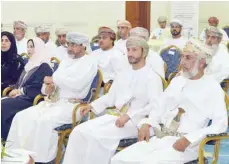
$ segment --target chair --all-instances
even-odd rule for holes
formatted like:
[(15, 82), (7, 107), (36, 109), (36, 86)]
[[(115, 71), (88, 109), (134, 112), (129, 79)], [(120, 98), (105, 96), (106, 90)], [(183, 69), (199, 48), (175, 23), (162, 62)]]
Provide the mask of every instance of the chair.
[[(208, 141), (213, 141), (214, 149), (213, 159), (212, 164), (217, 164), (218, 159), (219, 155), (220, 141), (224, 139), (229, 139), (229, 133), (222, 133), (218, 134), (210, 134), (206, 136), (206, 138), (201, 141), (199, 148), (199, 156), (197, 160), (191, 161), (184, 164), (207, 164), (208, 162), (208, 161), (204, 156), (204, 146), (210, 142)], [(225, 91), (225, 97), (226, 109), (229, 110), (229, 97)], [(212, 142), (211, 143), (212, 145)]]
[(225, 79), (221, 82), (221, 86), (225, 92), (227, 92), (229, 88), (229, 79)]
[(29, 59), (30, 59), (30, 56), (28, 54), (24, 53), (20, 54), (20, 55), (23, 59), (24, 60), (24, 64), (27, 64)]
[[(45, 96), (40, 94), (36, 96), (33, 101), (33, 106), (38, 104), (42, 99), (44, 99)], [(14, 86), (9, 86), (11, 87), (8, 87), (3, 90), (2, 97), (3, 97), (7, 96), (10, 92), (11, 91), (14, 89)]]
[[(58, 58), (54, 57), (53, 56), (50, 60), (50, 61), (53, 65), (52, 66), (53, 71), (55, 72), (57, 69), (60, 63), (60, 60)], [(43, 101), (46, 95), (40, 94), (36, 96), (33, 102), (33, 105), (37, 105), (39, 102)]]
[[(95, 100), (99, 97), (99, 93), (101, 88), (102, 80), (103, 80), (101, 71), (98, 71), (91, 85), (90, 90), (87, 96), (82, 100), (83, 102), (77, 105), (76, 106), (73, 110), (72, 119), (73, 120), (72, 124), (65, 124), (59, 127), (55, 128), (55, 129), (58, 133), (59, 138), (58, 141), (58, 149), (56, 159), (56, 164), (60, 164), (60, 162), (64, 154), (62, 151), (62, 148), (63, 144), (66, 148), (67, 144), (67, 141), (70, 134), (76, 125), (77, 123), (76, 116), (76, 112), (79, 107), (86, 105), (91, 102)], [(79, 120), (78, 125), (80, 122)]]
[(91, 43), (90, 44), (92, 51), (99, 49), (100, 47), (98, 43), (99, 39), (100, 39), (99, 35), (97, 35), (93, 37)]
[(58, 58), (54, 57), (52, 57), (50, 61), (53, 65), (52, 67), (54, 71), (54, 73), (57, 69), (60, 63), (60, 60)]
[(229, 40), (226, 46), (228, 50), (229, 53)]
[(174, 72), (178, 72), (179, 70), (179, 66), (181, 53), (182, 51), (177, 47), (173, 45), (170, 46), (161, 50), (160, 54), (162, 58), (167, 65), (167, 69), (165, 75), (165, 79), (167, 80), (170, 74)]
[(167, 80), (168, 82), (169, 84), (173, 78), (176, 77), (176, 76), (178, 72), (172, 72), (169, 76)]
[[(210, 142), (208, 141), (216, 141), (212, 144), (214, 144), (214, 155), (212, 164), (217, 164), (218, 156), (219, 156), (219, 152), (220, 140), (227, 139), (229, 139), (229, 133), (222, 133), (218, 134), (210, 134), (206, 136), (206, 138), (201, 141), (199, 148), (199, 155), (198, 159), (185, 163), (186, 164), (208, 164), (208, 162), (207, 158), (204, 157), (204, 146)], [(137, 142), (139, 140), (136, 138), (132, 138), (130, 139), (124, 139), (120, 141), (118, 148), (116, 151), (117, 152), (118, 152), (124, 149), (124, 148), (129, 146)], [(225, 97), (226, 109), (229, 110), (229, 97), (225, 91)]]
[(104, 95), (107, 94), (113, 82), (113, 80), (109, 80), (108, 82), (104, 84), (104, 89), (103, 93)]
[(223, 28), (223, 29), (226, 33), (229, 38), (229, 25), (224, 27)]
[[(55, 57), (52, 57), (50, 61), (52, 63), (54, 63), (53, 69), (54, 71), (58, 68), (60, 61), (60, 60)], [(38, 95), (34, 98), (33, 105), (35, 105), (39, 103), (43, 98), (44, 100), (45, 95), (40, 94)], [(12, 86), (5, 88), (3, 91), (2, 96), (4, 97), (8, 95), (11, 90), (13, 90), (13, 86)], [(31, 58), (25, 53), (22, 53), (21, 56), (27, 58), (27, 59)]]
[[(137, 142), (139, 140), (136, 138), (127, 138), (129, 139), (124, 139), (120, 140), (118, 147), (116, 151), (117, 152), (118, 152), (131, 145)], [(163, 83), (163, 90), (165, 90), (168, 86), (168, 82), (162, 77), (158, 74), (160, 77)], [(113, 115), (112, 111), (109, 111), (109, 113)]]
[(167, 65), (164, 61), (164, 73), (166, 74), (167, 69)]

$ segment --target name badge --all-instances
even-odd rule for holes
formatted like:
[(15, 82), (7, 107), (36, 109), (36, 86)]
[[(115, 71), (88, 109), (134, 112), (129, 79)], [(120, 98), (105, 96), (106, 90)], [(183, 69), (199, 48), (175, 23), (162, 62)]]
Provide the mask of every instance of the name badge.
[(175, 55), (175, 52), (170, 50), (168, 53), (168, 54), (173, 55)]

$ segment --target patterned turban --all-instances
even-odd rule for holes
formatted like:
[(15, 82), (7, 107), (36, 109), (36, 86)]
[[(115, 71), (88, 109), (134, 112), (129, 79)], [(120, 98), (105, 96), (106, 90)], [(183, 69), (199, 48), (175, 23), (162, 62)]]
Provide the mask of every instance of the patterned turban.
[(146, 40), (141, 37), (135, 36), (131, 36), (127, 39), (126, 46), (128, 48), (135, 47), (139, 47), (143, 48), (143, 55), (146, 56), (148, 55), (149, 49), (149, 45), (148, 45)]
[(14, 25), (13, 23), (14, 28), (17, 27), (21, 28), (25, 30), (27, 29), (27, 25), (22, 21), (14, 21)]
[(136, 27), (130, 30), (130, 36), (136, 36), (141, 37), (147, 41), (149, 40), (149, 34), (148, 30), (142, 27)]
[(79, 45), (81, 44), (85, 47), (87, 47), (89, 44), (89, 40), (87, 36), (83, 34), (74, 32), (69, 32), (68, 34), (67, 32), (66, 39), (67, 41), (71, 43), (74, 43)]
[(190, 39), (186, 44), (186, 45), (183, 50), (185, 52), (189, 52), (197, 54), (199, 59), (204, 59), (202, 58), (206, 59), (206, 64), (209, 64), (211, 61), (213, 57), (216, 53), (217, 49), (216, 47), (208, 46), (202, 42), (198, 40), (192, 39)]
[(103, 26), (104, 27), (100, 27), (98, 31), (98, 35), (104, 35), (102, 34), (109, 35), (113, 41), (114, 40), (116, 39), (116, 34), (115, 33), (111, 28)]
[(47, 33), (45, 32), (50, 33), (51, 30), (49, 26), (45, 25), (40, 25), (36, 27), (35, 28), (35, 33)]
[(218, 28), (213, 26), (209, 26), (209, 27), (205, 29), (205, 33), (211, 36), (215, 36), (221, 38), (223, 37), (223, 35)]
[(171, 20), (170, 24), (171, 26), (174, 22), (175, 23), (179, 24), (180, 27), (183, 27), (183, 25), (182, 21), (181, 21), (177, 19), (172, 19), (174, 20)]
[(57, 30), (56, 28), (55, 34), (58, 35), (66, 35), (68, 32), (68, 30), (64, 28), (58, 28)]
[(125, 27), (132, 28), (132, 26), (130, 22), (126, 20), (118, 20), (117, 22), (117, 26)]
[(167, 21), (167, 18), (165, 16), (161, 16), (157, 19), (158, 23), (165, 22)]

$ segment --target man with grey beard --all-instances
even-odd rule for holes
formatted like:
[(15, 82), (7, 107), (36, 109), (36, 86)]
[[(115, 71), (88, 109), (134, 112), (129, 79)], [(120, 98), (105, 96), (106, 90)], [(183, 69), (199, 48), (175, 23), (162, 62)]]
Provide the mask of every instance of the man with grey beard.
[[(215, 49), (204, 44), (196, 40), (191, 40), (186, 45), (183, 51), (181, 59), (181, 67), (182, 71), (181, 76), (175, 77), (167, 88), (160, 97), (159, 102), (152, 108), (148, 118), (144, 118), (139, 125), (140, 129), (138, 133), (139, 142), (125, 149), (114, 156), (111, 160), (110, 164), (182, 164), (197, 159), (200, 141), (209, 134), (216, 134), (225, 132), (228, 126), (226, 106), (224, 101), (225, 95), (219, 84), (212, 75), (205, 75), (204, 70), (215, 54)], [(208, 126), (210, 119), (213, 122)], [(150, 139), (151, 134), (155, 135)]]
[(217, 49), (216, 55), (213, 58), (211, 62), (206, 70), (206, 73), (212, 74), (219, 83), (223, 81), (225, 79), (229, 78), (229, 55), (227, 49), (227, 47), (223, 44), (221, 44), (221, 42), (223, 35), (220, 30), (217, 27), (211, 26), (205, 30), (206, 41), (205, 39), (205, 44), (209, 46), (216, 47)]
[(68, 124), (72, 122), (72, 110), (78, 103), (78, 102), (86, 97), (90, 89), (93, 80), (96, 75), (98, 69), (96, 63), (87, 55), (84, 54), (89, 43), (88, 37), (82, 34), (71, 32), (66, 35), (68, 48), (67, 49), (69, 57), (64, 59), (60, 64), (58, 68), (54, 73), (52, 77), (45, 77), (44, 80), (45, 87), (44, 91), (46, 95), (52, 95), (58, 87), (59, 93), (56, 98), (56, 101), (44, 101), (35, 106), (26, 109), (17, 113), (13, 120), (7, 140), (11, 141), (9, 148), (15, 149), (20, 148), (26, 149), (36, 153), (35, 162), (39, 162), (46, 163), (51, 161), (55, 158), (56, 154), (58, 138), (58, 133), (53, 129), (64, 124)]
[(14, 34), (17, 46), (17, 52), (20, 56), (23, 53), (27, 53), (27, 39), (25, 38), (25, 34), (27, 29), (27, 25), (24, 22), (20, 21), (15, 21), (13, 25), (14, 29)]

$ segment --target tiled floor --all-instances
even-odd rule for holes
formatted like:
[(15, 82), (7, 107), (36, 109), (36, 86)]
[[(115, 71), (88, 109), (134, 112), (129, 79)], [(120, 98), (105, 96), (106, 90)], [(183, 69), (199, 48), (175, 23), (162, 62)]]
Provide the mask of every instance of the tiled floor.
[[(229, 139), (225, 139), (227, 140), (223, 140), (220, 145), (220, 150), (219, 159), (217, 164), (229, 164)], [(205, 147), (205, 151), (208, 152), (213, 152), (213, 146), (209, 145), (208, 145)], [(208, 157), (209, 161), (210, 161), (213, 159), (209, 158)], [(228, 127), (228, 131), (229, 133), (229, 129)]]

